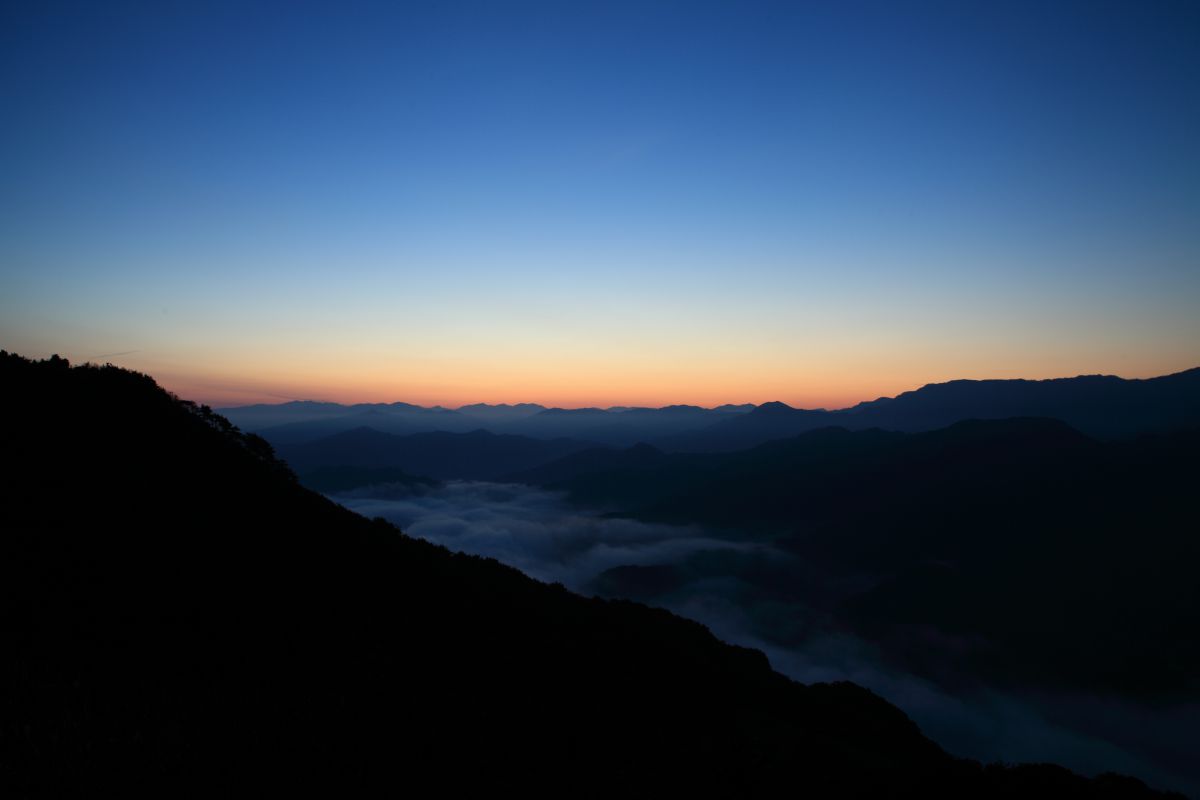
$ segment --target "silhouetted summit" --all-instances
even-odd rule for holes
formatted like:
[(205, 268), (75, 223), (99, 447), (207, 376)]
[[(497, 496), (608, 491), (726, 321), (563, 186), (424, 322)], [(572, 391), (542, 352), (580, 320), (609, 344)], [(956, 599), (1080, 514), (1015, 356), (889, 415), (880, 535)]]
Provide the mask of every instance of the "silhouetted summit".
[(911, 432), (938, 429), (962, 420), (1043, 417), (1060, 419), (1088, 435), (1109, 438), (1200, 427), (1200, 367), (1176, 374), (1141, 380), (1129, 380), (1107, 375), (1044, 380), (959, 380), (925, 386), (892, 398), (881, 398), (836, 411), (797, 409), (778, 402), (765, 403), (749, 413), (726, 418), (703, 429), (666, 436), (654, 442), (665, 449), (690, 452), (733, 451), (823, 427), (840, 426), (855, 430), (874, 428)]
[(432, 781), (442, 792), (465, 788), (563, 794), (674, 793), (749, 795), (786, 791), (846, 795), (1028, 796), (1030, 792), (1099, 796), (1143, 796), (1141, 784), (1116, 777), (1089, 781), (1054, 767), (990, 768), (952, 759), (923, 737), (902, 712), (851, 684), (801, 686), (771, 671), (761, 653), (720, 644), (702, 626), (636, 604), (584, 599), (500, 565), (409, 539), (388, 524), (359, 517), (300, 487), (261, 439), (241, 433), (222, 417), (163, 393), (149, 377), (109, 367), (70, 367), (60, 359), (34, 363), (0, 351), (0, 444), (12, 469), (3, 489), (0, 587), (7, 652), (1, 662), (0, 777), (9, 796), (120, 793), (412, 792)]
[(884, 402), (876, 401), (849, 409), (844, 413), (876, 426), (902, 430), (920, 430), (941, 427), (961, 419), (1036, 416), (1062, 419), (1083, 432), (1102, 437), (1123, 436), (1138, 432), (1156, 432), (1200, 425), (1200, 368), (1149, 379), (1128, 379), (1099, 375), (1043, 380), (960, 380), (927, 385)]

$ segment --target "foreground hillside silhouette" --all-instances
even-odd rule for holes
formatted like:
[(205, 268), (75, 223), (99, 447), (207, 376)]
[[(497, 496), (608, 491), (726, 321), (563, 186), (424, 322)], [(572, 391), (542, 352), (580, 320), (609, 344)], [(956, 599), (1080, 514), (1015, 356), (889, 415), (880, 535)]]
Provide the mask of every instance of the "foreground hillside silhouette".
[(453, 554), (360, 517), (301, 487), (261, 438), (241, 434), (221, 417), (162, 392), (149, 377), (110, 367), (71, 367), (60, 358), (36, 363), (0, 351), (0, 440), (8, 465), (0, 530), (0, 598), (7, 640), (0, 721), (0, 781), (9, 796), (202, 787), (228, 794), (325, 786), (346, 791), (416, 789), (428, 778), (442, 791), (470, 786), (562, 794), (680, 792), (744, 795), (776, 790), (818, 795), (1139, 796), (1149, 793), (1139, 782), (1110, 776), (1090, 781), (1053, 767), (989, 768), (948, 757), (890, 704), (851, 684), (801, 686), (771, 671), (760, 653), (721, 644), (699, 625), (636, 604), (584, 599), (490, 561)]

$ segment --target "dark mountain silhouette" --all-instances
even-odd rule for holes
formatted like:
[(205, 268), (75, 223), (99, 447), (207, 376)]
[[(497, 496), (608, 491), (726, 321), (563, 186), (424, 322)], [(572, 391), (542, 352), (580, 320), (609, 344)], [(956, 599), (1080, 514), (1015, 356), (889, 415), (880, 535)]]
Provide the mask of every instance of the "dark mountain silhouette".
[(1032, 416), (1061, 419), (1091, 436), (1113, 438), (1200, 425), (1200, 368), (1196, 369), (1146, 380), (1127, 380), (1112, 376), (1090, 376), (1045, 380), (961, 380), (928, 385), (892, 398), (882, 398), (842, 410), (796, 409), (778, 401), (753, 405), (725, 405), (710, 409), (685, 404), (655, 408), (630, 407), (563, 409), (530, 404), (470, 404), (453, 411), (439, 407), (426, 408), (406, 403), (341, 405), (306, 401), (222, 409), (221, 413), (245, 430), (256, 432), (276, 446), (288, 446), (367, 426), (396, 436), (427, 432), (467, 432), (478, 430), (540, 438), (574, 438), (619, 447), (645, 441), (672, 452), (720, 452), (738, 450), (823, 427), (838, 426), (853, 430), (876, 428), (912, 432), (941, 428), (963, 419), (992, 419)]
[(504, 404), (495, 404), (478, 403), (461, 406), (456, 412), (481, 422), (494, 423), (504, 423), (524, 418), (545, 410), (544, 406), (532, 403)]
[(685, 582), (682, 569), (675, 565), (623, 565), (605, 570), (592, 581), (592, 590), (599, 595), (609, 597), (621, 597), (646, 602), (653, 602), (658, 598), (680, 588)]
[(520, 436), (495, 434), (482, 430), (466, 433), (437, 432), (398, 436), (363, 427), (304, 444), (279, 446), (279, 454), (301, 476), (322, 467), (398, 468), (416, 474), (442, 479), (491, 480), (512, 472), (528, 469), (567, 454), (594, 447), (593, 443), (562, 439), (546, 440)]
[(746, 413), (753, 410), (756, 406), (753, 404), (746, 403), (748, 404), (725, 404), (714, 408), (713, 411), (723, 412)]
[(549, 409), (516, 422), (503, 429), (507, 432), (539, 437), (557, 436), (584, 439), (611, 445), (626, 446), (642, 441), (698, 430), (743, 412), (730, 409), (719, 410), (685, 405), (676, 405), (659, 408), (638, 407), (615, 409)]
[(680, 405), (661, 408), (592, 408), (574, 409), (546, 408), (538, 404), (490, 405), (481, 403), (463, 406), (456, 410), (425, 408), (406, 403), (341, 405), (328, 403), (293, 402), (276, 405), (256, 405), (219, 410), (241, 428), (261, 435), (276, 446), (299, 444), (362, 427), (400, 435), (433, 432), (469, 432), (481, 429), (495, 433), (527, 436), (540, 439), (571, 438), (624, 446), (640, 441), (701, 429), (719, 420), (750, 411), (754, 406), (724, 406), (714, 409)]
[(413, 475), (401, 469), (392, 467), (380, 467), (376, 468), (348, 466), (322, 466), (299, 476), (300, 483), (310, 489), (327, 494), (343, 492), (357, 488), (386, 486), (412, 493), (421, 493), (440, 485), (438, 481), (424, 476)]
[(838, 411), (794, 409), (782, 403), (766, 403), (749, 413), (720, 421), (705, 429), (652, 440), (664, 449), (691, 452), (733, 451), (823, 427), (839, 426), (854, 430), (874, 428), (912, 432), (937, 429), (965, 419), (998, 419), (1014, 417), (1047, 417), (1059, 419), (1092, 436), (1111, 438), (1200, 426), (1200, 367), (1183, 372), (1145, 380), (1127, 380), (1112, 376), (1090, 376), (1045, 380), (961, 380), (929, 385), (893, 398), (882, 398)]
[(468, 432), (479, 428), (479, 422), (473, 418), (443, 409), (424, 409), (411, 407), (398, 410), (388, 407), (359, 410), (354, 413), (292, 423), (257, 429), (257, 433), (277, 447), (310, 442), (329, 436), (364, 427), (395, 435), (405, 435), (438, 431), (447, 432)]
[(292, 401), (278, 404), (258, 404), (222, 409), (218, 411), (244, 430), (256, 431), (271, 427), (351, 416), (369, 412), (420, 413), (429, 411), (429, 409), (403, 402), (389, 403), (369, 403), (346, 405), (330, 402), (308, 401)]
[(751, 795), (789, 791), (842, 796), (1148, 796), (1141, 783), (1112, 776), (1089, 781), (1052, 766), (988, 767), (947, 757), (892, 706), (852, 684), (802, 686), (771, 671), (760, 653), (721, 644), (699, 625), (636, 604), (584, 599), (490, 561), (461, 555), (406, 537), (385, 522), (365, 520), (302, 488), (261, 438), (240, 433), (226, 419), (161, 391), (149, 377), (111, 367), (70, 367), (60, 358), (34, 363), (0, 351), (0, 441), (9, 467), (0, 512), (0, 597), (6, 641), (0, 723), (0, 778), (8, 796), (160, 792), (406, 791), (435, 780), (437, 787), (589, 794), (660, 792)]
[(1200, 425), (1200, 367), (1179, 373), (1143, 380), (1130, 380), (1100, 375), (1048, 380), (960, 380), (926, 386), (891, 399), (863, 403), (845, 412), (873, 426), (909, 431), (939, 428), (965, 418), (989, 419), (1024, 416), (1040, 416), (1061, 419), (1089, 435), (1110, 438)]
[[(653, 521), (701, 524), (768, 540), (800, 556), (792, 583), (811, 592), (821, 587), (846, 624), (886, 645), (897, 657), (937, 661), (911, 633), (914, 625), (985, 644), (965, 652), (947, 652), (956, 672), (1000, 682), (1032, 682), (1160, 700), (1200, 697), (1200, 640), (1195, 622), (1200, 619), (1200, 539), (1193, 532), (1195, 486), (1200, 484), (1200, 434), (1194, 431), (1107, 442), (1091, 439), (1056, 419), (969, 420), (923, 434), (826, 428), (735, 453), (663, 454), (643, 449), (621, 453), (584, 452), (524, 473), (523, 479), (567, 492), (577, 501)], [(874, 587), (848, 597), (845, 585)]]
[(277, 448), (308, 443), (354, 430), (367, 428), (392, 435), (408, 435), (427, 430), (425, 426), (413, 423), (402, 416), (367, 411), (350, 416), (336, 416), (331, 418), (294, 422), (260, 429), (256, 432)]
[(686, 452), (719, 452), (743, 449), (774, 439), (784, 438), (815, 429), (841, 424), (838, 416), (829, 411), (796, 409), (778, 401), (765, 403), (748, 412), (715, 423), (701, 430), (684, 432), (654, 440), (662, 449)]
[(668, 456), (652, 446), (642, 442), (629, 448), (589, 448), (526, 470), (505, 474), (503, 480), (538, 485), (553, 484), (557, 486), (577, 478), (588, 478), (599, 472), (614, 470), (636, 470), (641, 468), (661, 465)]

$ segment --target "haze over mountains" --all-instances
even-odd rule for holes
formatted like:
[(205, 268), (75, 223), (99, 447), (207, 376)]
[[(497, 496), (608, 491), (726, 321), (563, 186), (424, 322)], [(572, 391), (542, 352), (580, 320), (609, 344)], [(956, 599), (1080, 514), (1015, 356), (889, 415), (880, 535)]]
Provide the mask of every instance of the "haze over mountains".
[(723, 406), (713, 409), (690, 406), (670, 406), (662, 408), (584, 408), (572, 409), (548, 408), (536, 404), (502, 405), (475, 404), (452, 410), (439, 407), (425, 408), (406, 403), (344, 405), (299, 401), (273, 405), (256, 405), (219, 410), (242, 428), (260, 433), (274, 443), (297, 443), (360, 427), (369, 427), (382, 432), (397, 434), (428, 432), (468, 432), (483, 429), (496, 433), (531, 436), (537, 438), (573, 438), (615, 445), (633, 444), (638, 441), (701, 428), (731, 416), (753, 410), (754, 406)]
[(254, 431), (277, 444), (296, 443), (363, 426), (395, 434), (439, 431), (467, 432), (479, 429), (538, 438), (571, 438), (617, 446), (646, 442), (670, 450), (691, 451), (732, 450), (822, 427), (838, 426), (856, 430), (875, 427), (905, 431), (933, 430), (959, 420), (1033, 416), (1061, 419), (1084, 433), (1106, 438), (1196, 424), (1200, 417), (1200, 367), (1171, 375), (1148, 379), (1124, 379), (1113, 376), (1089, 376), (1044, 380), (964, 380), (928, 385), (892, 398), (882, 398), (835, 411), (792, 408), (780, 402), (711, 408), (681, 405), (660, 408), (560, 409), (531, 404), (505, 405), (474, 404), (453, 410), (438, 407), (426, 408), (406, 403), (345, 405), (305, 401), (226, 408), (218, 411), (245, 430)]
[(1100, 440), (1188, 428), (1200, 424), (1200, 367), (1172, 375), (1140, 381), (1097, 375), (1039, 381), (1016, 380), (960, 381), (929, 385), (893, 398), (881, 398), (838, 411), (796, 409), (775, 401), (756, 406), (577, 409), (545, 408), (535, 404), (513, 406), (477, 404), (453, 410), (402, 403), (345, 406), (331, 403), (296, 402), (225, 409), (221, 412), (242, 428), (263, 435), (301, 475), (322, 467), (395, 468), (436, 478), (496, 479), (566, 455), (598, 446), (621, 448), (644, 442), (666, 452), (729, 452), (827, 427), (915, 432), (937, 429), (961, 420), (1041, 417), (1057, 419)]

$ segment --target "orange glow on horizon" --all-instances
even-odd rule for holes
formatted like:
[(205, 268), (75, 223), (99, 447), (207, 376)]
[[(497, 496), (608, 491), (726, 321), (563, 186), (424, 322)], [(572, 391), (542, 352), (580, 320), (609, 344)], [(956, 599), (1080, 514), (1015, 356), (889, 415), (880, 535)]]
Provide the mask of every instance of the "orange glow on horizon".
[[(883, 397), (892, 397), (928, 384), (960, 379), (964, 376), (950, 375), (914, 381), (895, 379), (887, 382), (864, 379), (821, 388), (814, 384), (810, 390), (777, 384), (748, 391), (735, 385), (695, 385), (654, 393), (633, 384), (624, 390), (614, 385), (601, 390), (583, 383), (571, 388), (569, 380), (522, 388), (496, 387), (490, 391), (459, 386), (443, 387), (399, 381), (289, 381), (256, 386), (250, 381), (234, 381), (184, 375), (174, 376), (155, 376), (161, 386), (181, 397), (217, 407), (281, 403), (304, 400), (345, 404), (405, 402), (428, 407), (439, 406), (452, 409), (475, 403), (504, 404), (534, 403), (558, 408), (659, 407), (682, 404), (710, 407), (780, 401), (797, 408), (841, 409)], [(1069, 375), (1028, 376), (1023, 374), (967, 376), (972, 379), (1009, 378), (1048, 379), (1098, 373), (1076, 373)], [(1127, 378), (1147, 378), (1180, 370), (1121, 376)]]
[[(326, 354), (310, 359), (244, 350), (232, 354), (207, 351), (160, 353), (139, 351), (105, 360), (144, 373), (180, 397), (217, 407), (309, 400), (347, 404), (400, 402), (454, 408), (473, 403), (531, 403), (566, 408), (628, 406), (657, 407), (679, 404), (704, 406), (780, 401), (794, 407), (838, 409), (920, 388), (924, 385), (959, 379), (1058, 378), (1089, 374), (1114, 374), (1126, 378), (1148, 378), (1196, 367), (1186, 350), (1163, 354), (1153, 363), (1126, 358), (1105, 364), (1064, 354), (1045, 354), (1023, 366), (1006, 365), (1004, 358), (974, 359), (891, 353), (868, 354), (843, 352), (800, 364), (777, 353), (753, 353), (742, 359), (672, 360), (651, 353), (619, 359), (604, 354), (562, 356), (555, 353), (539, 361), (448, 358), (385, 357), (373, 352), (356, 355)], [(89, 359), (62, 348), (59, 352), (76, 364)], [(29, 352), (27, 357), (46, 358), (51, 352)]]

